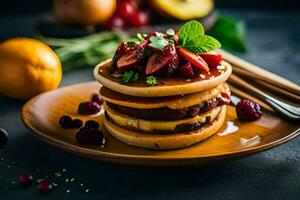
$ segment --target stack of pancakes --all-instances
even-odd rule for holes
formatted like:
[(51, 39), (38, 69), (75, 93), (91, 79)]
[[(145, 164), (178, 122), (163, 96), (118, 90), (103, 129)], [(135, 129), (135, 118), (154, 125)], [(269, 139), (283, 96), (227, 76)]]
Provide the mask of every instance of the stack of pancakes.
[(103, 86), (100, 91), (104, 100), (105, 118), (104, 123), (106, 128), (109, 133), (121, 141), (130, 145), (150, 149), (155, 149), (162, 150), (183, 148), (199, 142), (209, 137), (218, 131), (224, 122), (226, 114), (226, 105), (230, 100), (230, 92), (228, 87), (225, 82), (231, 73), (231, 66), (227, 63), (222, 61), (220, 69), (223, 69), (216, 75), (205, 78), (180, 82), (175, 80), (166, 81), (155, 86), (146, 86), (138, 83), (127, 85), (120, 83), (118, 79), (108, 73), (111, 59), (98, 65), (95, 69), (94, 73), (96, 80), (100, 82)]

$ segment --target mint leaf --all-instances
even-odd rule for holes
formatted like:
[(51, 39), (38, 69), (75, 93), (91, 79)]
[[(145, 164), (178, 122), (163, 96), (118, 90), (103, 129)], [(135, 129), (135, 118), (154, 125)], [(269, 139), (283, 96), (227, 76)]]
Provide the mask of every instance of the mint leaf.
[(204, 35), (200, 37), (193, 43), (188, 44), (183, 47), (187, 49), (195, 53), (202, 53), (209, 52), (217, 48), (220, 48), (221, 46), (220, 42), (214, 38), (210, 36), (206, 35)]
[(156, 77), (152, 76), (148, 76), (146, 79), (146, 83), (153, 86), (154, 85), (158, 84), (157, 83)]
[(132, 71), (125, 71), (123, 75), (121, 77), (121, 81), (124, 83), (128, 83), (137, 81), (139, 77), (138, 75), (140, 75), (136, 72)]
[(175, 31), (172, 29), (168, 29), (166, 32), (167, 35), (170, 36), (174, 36), (175, 35)]
[(150, 42), (149, 46), (150, 46), (157, 49), (163, 50), (169, 43), (163, 36), (154, 36), (150, 37), (151, 44)]
[(219, 41), (212, 37), (204, 34), (204, 29), (201, 23), (195, 20), (193, 20), (186, 23), (180, 28), (179, 32), (179, 36), (180, 46), (189, 50), (193, 52), (194, 53), (201, 53), (208, 52), (221, 47), (221, 45)]
[(232, 17), (223, 16), (219, 16), (215, 24), (211, 29), (209, 33), (214, 37), (221, 41), (223, 46), (225, 50), (226, 49), (234, 51), (244, 52), (247, 50), (246, 35), (246, 26), (243, 20), (239, 20), (231, 18)]

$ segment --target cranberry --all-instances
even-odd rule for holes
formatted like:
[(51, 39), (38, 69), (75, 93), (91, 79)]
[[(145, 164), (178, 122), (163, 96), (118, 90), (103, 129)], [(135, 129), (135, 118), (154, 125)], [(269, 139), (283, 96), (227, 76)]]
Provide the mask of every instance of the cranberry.
[(129, 20), (130, 24), (131, 25), (135, 27), (139, 27), (137, 28), (144, 26), (149, 25), (150, 18), (148, 13), (147, 12), (139, 11), (140, 12), (136, 12)]
[(127, 20), (128, 20), (134, 16), (134, 15), (138, 10), (138, 4), (133, 0), (121, 0), (118, 4), (117, 8), (117, 12), (119, 13), (121, 17)]
[(218, 101), (218, 104), (219, 106), (229, 104), (231, 99), (230, 94), (226, 93), (227, 92), (223, 92), (222, 91), (221, 96), (217, 97)]
[(7, 142), (8, 140), (8, 133), (5, 129), (1, 128), (0, 129), (0, 148), (4, 146)]
[(187, 63), (180, 67), (179, 70), (179, 75), (186, 78), (193, 78), (194, 76), (194, 72), (190, 62), (187, 62)]
[(88, 115), (95, 114), (99, 112), (100, 112), (101, 107), (95, 102), (83, 102), (79, 104), (78, 108), (78, 112), (79, 114)]
[(103, 133), (99, 130), (95, 128), (83, 127), (78, 131), (76, 135), (76, 139), (79, 144), (86, 145), (98, 145), (103, 143), (103, 137), (104, 139)]
[(85, 122), (85, 127), (91, 128), (95, 128), (98, 129), (99, 127), (99, 123), (93, 120), (89, 120)]
[(115, 15), (109, 19), (105, 24), (104, 22), (104, 27), (110, 30), (114, 29), (115, 28), (124, 30), (122, 29), (125, 29), (126, 25), (126, 24), (125, 20), (118, 15)]
[(104, 104), (103, 103), (103, 100), (100, 94), (93, 94), (91, 100), (93, 102), (95, 102), (99, 104), (100, 105)]
[(33, 178), (31, 174), (27, 174), (28, 173), (24, 174), (23, 173), (20, 177), (19, 175), (19, 181), (22, 186), (27, 186), (31, 184), (33, 180)]
[(43, 193), (47, 193), (51, 191), (52, 190), (52, 186), (49, 182), (44, 180), (45, 181), (40, 182), (38, 186), (39, 191)]
[(236, 113), (239, 120), (244, 121), (252, 121), (257, 120), (262, 116), (262, 112), (260, 107), (259, 104), (257, 104), (247, 99), (244, 99), (239, 102), (238, 103), (236, 107)]
[(72, 128), (72, 123), (73, 121), (71, 117), (67, 115), (65, 115), (61, 117), (60, 116), (59, 123), (63, 128)]
[(72, 122), (72, 128), (80, 128), (83, 124), (83, 122), (79, 119), (74, 119)]

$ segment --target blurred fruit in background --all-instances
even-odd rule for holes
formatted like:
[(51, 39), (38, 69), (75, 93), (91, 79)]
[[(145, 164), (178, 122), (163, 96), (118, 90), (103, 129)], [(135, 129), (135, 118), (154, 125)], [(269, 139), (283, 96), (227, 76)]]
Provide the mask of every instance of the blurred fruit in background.
[(97, 25), (102, 23), (108, 20), (112, 16), (116, 9), (116, 4), (117, 4), (116, 0), (54, 0), (54, 14), (57, 20), (62, 23), (78, 24), (85, 25)]
[(140, 9), (141, 5), (135, 0), (119, 0), (118, 2), (116, 11), (113, 17), (108, 20), (104, 25), (104, 27), (110, 30), (116, 28), (123, 29), (131, 27), (139, 28), (145, 26), (150, 25), (150, 17), (149, 13)]
[(10, 39), (0, 44), (0, 93), (13, 98), (27, 100), (43, 92), (57, 88), (59, 86), (62, 76), (62, 70), (60, 61), (57, 55), (46, 45), (38, 40), (27, 38), (13, 38), (15, 39)]
[(206, 16), (210, 14), (214, 8), (214, 4), (213, 0), (149, 0), (150, 5), (159, 13), (160, 13), (167, 17), (181, 20), (198, 19)]

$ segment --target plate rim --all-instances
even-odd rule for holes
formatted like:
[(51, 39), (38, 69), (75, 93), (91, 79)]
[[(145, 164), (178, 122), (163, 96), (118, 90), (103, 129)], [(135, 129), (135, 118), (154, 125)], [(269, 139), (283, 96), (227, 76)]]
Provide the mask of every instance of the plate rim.
[[(270, 149), (285, 143), (295, 138), (300, 135), (300, 127), (295, 130), (284, 137), (261, 146), (256, 146), (241, 150), (237, 150), (230, 152), (220, 154), (219, 153), (201, 156), (192, 156), (186, 157), (182, 156), (178, 157), (161, 157), (153, 155), (138, 155), (124, 154), (109, 152), (101, 151), (93, 149), (86, 148), (83, 146), (72, 144), (58, 137), (51, 136), (38, 130), (31, 125), (24, 116), (28, 111), (31, 104), (36, 101), (43, 96), (57, 91), (69, 87), (85, 84), (92, 84), (96, 83), (100, 85), (97, 81), (89, 81), (85, 82), (67, 85), (41, 94), (31, 99), (23, 105), (20, 117), (23, 124), (29, 131), (29, 133), (37, 138), (42, 141), (53, 146), (57, 147), (62, 150), (75, 154), (79, 154), (85, 157), (93, 156), (93, 160), (95, 156), (100, 160), (104, 160), (110, 162), (104, 158), (124, 159), (128, 159), (154, 161), (172, 161), (203, 160), (209, 160), (226, 158), (231, 157), (239, 157), (239, 156), (257, 153)], [(68, 147), (70, 148), (63, 148)]]

